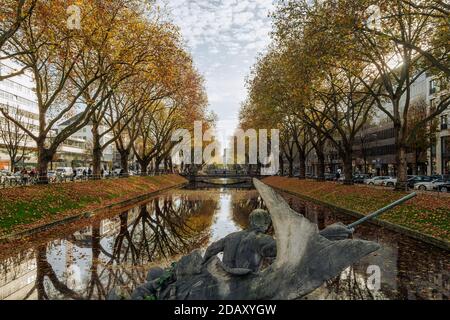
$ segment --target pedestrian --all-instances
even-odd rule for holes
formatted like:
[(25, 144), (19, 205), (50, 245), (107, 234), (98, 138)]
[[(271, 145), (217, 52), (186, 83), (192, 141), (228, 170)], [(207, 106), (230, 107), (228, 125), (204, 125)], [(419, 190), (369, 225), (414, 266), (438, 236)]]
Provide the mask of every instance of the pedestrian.
[(340, 177), (340, 174), (339, 169), (336, 173), (336, 181), (339, 181)]
[(27, 184), (28, 180), (28, 173), (26, 169), (24, 167), (21, 172), (22, 178), (22, 182), (25, 186)]
[(92, 171), (90, 167), (88, 170), (88, 176), (91, 176), (92, 175)]

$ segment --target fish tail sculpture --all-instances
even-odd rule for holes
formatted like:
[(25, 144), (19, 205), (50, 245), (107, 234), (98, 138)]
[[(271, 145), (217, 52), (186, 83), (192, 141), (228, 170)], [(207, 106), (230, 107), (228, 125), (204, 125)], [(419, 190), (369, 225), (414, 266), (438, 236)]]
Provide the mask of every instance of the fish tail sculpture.
[(220, 300), (233, 299), (240, 300), (298, 299), (310, 293), (319, 287), (326, 281), (336, 276), (345, 269), (371, 253), (379, 249), (379, 244), (368, 241), (347, 239), (334, 241), (328, 239), (320, 233), (317, 226), (302, 215), (294, 211), (283, 198), (271, 188), (255, 178), (254, 184), (269, 210), (274, 228), (277, 252), (275, 261), (268, 267), (261, 271), (253, 272), (249, 270), (230, 270), (216, 255), (205, 262), (199, 250), (184, 257), (178, 262), (173, 282), (164, 288), (159, 288), (155, 294), (157, 299), (193, 299), (200, 300), (205, 299)]

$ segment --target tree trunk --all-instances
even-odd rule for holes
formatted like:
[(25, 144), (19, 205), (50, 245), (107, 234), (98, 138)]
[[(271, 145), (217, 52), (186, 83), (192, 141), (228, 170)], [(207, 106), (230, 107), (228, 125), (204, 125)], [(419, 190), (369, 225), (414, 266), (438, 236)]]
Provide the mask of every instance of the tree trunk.
[(406, 147), (402, 144), (400, 144), (397, 148), (396, 156), (397, 172), (397, 183), (395, 189), (398, 190), (406, 190), (407, 188), (407, 166)]
[(138, 158), (138, 162), (141, 168), (141, 174), (143, 175), (147, 175), (148, 171), (149, 163), (150, 165), (150, 160), (139, 160)]
[(397, 178), (397, 183), (394, 190), (407, 190), (407, 162), (406, 143), (404, 137), (407, 129), (405, 125), (402, 127), (400, 122), (396, 122), (394, 125), (395, 136), (396, 156)]
[(316, 151), (318, 159), (318, 174), (317, 174), (319, 182), (320, 181), (324, 181), (325, 179), (325, 157), (324, 153), (319, 151), (319, 152)]
[(289, 168), (289, 177), (293, 177), (294, 173), (293, 172), (293, 163), (294, 165), (293, 161), (294, 162), (292, 158), (288, 158)]
[(93, 178), (96, 179), (101, 178), (101, 167), (102, 149), (100, 143), (100, 137), (98, 131), (98, 126), (93, 125), (95, 126), (92, 127), (93, 141), (92, 159), (93, 161)]
[(344, 164), (344, 184), (347, 185), (352, 185), (353, 183), (353, 177), (352, 158), (352, 151), (347, 150), (346, 153), (343, 158)]
[(128, 160), (130, 153), (130, 151), (128, 150), (123, 150), (119, 151), (121, 158), (121, 167), (123, 170), (123, 174), (124, 176), (128, 176), (129, 171), (128, 168)]
[(161, 159), (160, 158), (156, 158), (155, 163), (155, 167), (154, 169), (156, 174), (159, 174), (160, 170)]
[(16, 166), (15, 165), (15, 160), (11, 158), (10, 163), (10, 172), (14, 173), (16, 171), (14, 171)]
[(101, 148), (95, 147), (94, 147), (92, 152), (92, 156), (93, 174), (93, 179), (97, 179), (101, 178), (101, 162), (102, 152)]
[(306, 177), (306, 158), (304, 154), (300, 153), (299, 156), (299, 179), (305, 179)]
[(279, 156), (280, 168), (280, 176), (283, 176), (284, 174), (284, 161), (282, 155)]
[(362, 173), (366, 174), (368, 173), (367, 170), (368, 172), (367, 161), (367, 157), (365, 156), (363, 157), (364, 165), (364, 172)]
[(53, 158), (54, 153), (47, 149), (46, 150), (43, 143), (40, 145), (38, 145), (38, 164), (39, 180), (39, 184), (48, 184), (48, 177), (47, 173), (48, 171), (48, 165)]

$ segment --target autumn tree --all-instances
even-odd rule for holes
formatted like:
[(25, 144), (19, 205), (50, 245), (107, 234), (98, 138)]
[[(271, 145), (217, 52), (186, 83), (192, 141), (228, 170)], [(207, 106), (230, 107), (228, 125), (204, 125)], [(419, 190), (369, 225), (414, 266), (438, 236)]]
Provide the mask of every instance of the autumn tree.
[[(312, 31), (311, 36), (317, 35), (322, 38), (330, 40), (321, 43), (321, 48), (335, 50), (335, 56), (345, 57), (349, 56), (358, 61), (368, 65), (368, 71), (373, 75), (368, 82), (360, 77), (369, 93), (374, 97), (376, 105), (393, 123), (395, 135), (396, 161), (398, 176), (398, 189), (406, 188), (407, 159), (407, 142), (414, 133), (445, 110), (450, 102), (450, 95), (442, 96), (436, 108), (412, 127), (408, 115), (411, 105), (412, 85), (427, 72), (431, 72), (438, 67), (436, 63), (429, 63), (431, 59), (427, 58), (418, 48), (424, 49), (444, 64), (448, 61), (448, 43), (438, 42), (435, 47), (432, 41), (425, 44), (436, 32), (435, 17), (430, 14), (416, 14), (417, 7), (407, 1), (337, 1), (332, 0), (317, 2), (311, 5), (303, 1), (282, 4), (278, 14), (277, 25), (279, 29), (277, 36), (291, 38), (302, 34), (305, 24), (309, 24)], [(374, 90), (372, 85), (374, 76), (382, 87), (382, 91)]]
[(182, 141), (172, 141), (172, 135), (176, 129), (187, 129), (192, 133), (194, 129), (194, 120), (204, 121), (207, 126), (209, 122), (206, 116), (205, 110), (207, 103), (206, 95), (204, 91), (203, 79), (193, 67), (191, 59), (188, 55), (183, 54), (184, 60), (178, 58), (178, 70), (176, 80), (177, 88), (167, 97), (163, 97), (153, 102), (153, 104), (142, 112), (139, 122), (137, 139), (133, 145), (134, 151), (143, 173), (147, 173), (147, 168), (153, 160), (156, 172), (162, 162), (167, 167), (172, 167), (171, 158), (173, 149)]
[[(437, 118), (415, 130), (413, 134), (409, 135), (408, 148), (414, 156), (413, 168), (413, 174), (418, 174), (418, 163), (425, 163), (433, 160), (428, 158), (428, 151), (431, 147), (436, 145), (436, 136), (438, 132), (438, 120)], [(411, 108), (409, 115), (409, 121), (414, 129), (416, 122), (421, 122), (423, 118), (425, 118), (430, 111), (426, 102), (423, 98), (418, 100), (412, 101)]]
[[(27, 66), (31, 71), (36, 83), (36, 90), (39, 118), (38, 132), (33, 132), (24, 127), (20, 122), (14, 121), (20, 127), (36, 142), (38, 150), (38, 167), (41, 182), (46, 182), (48, 163), (53, 159), (59, 145), (69, 137), (87, 124), (92, 113), (101, 101), (97, 99), (103, 92), (103, 86), (98, 85), (89, 100), (85, 97), (86, 91), (108, 73), (108, 69), (100, 58), (90, 49), (97, 38), (102, 45), (106, 45), (108, 31), (103, 29), (95, 22), (98, 18), (97, 12), (85, 10), (83, 18), (82, 30), (69, 30), (61, 17), (66, 16), (66, 1), (53, 1), (37, 3), (33, 14), (22, 23), (20, 29), (9, 41), (16, 51), (26, 53), (15, 57), (21, 64)], [(73, 114), (81, 104), (84, 108), (77, 119), (60, 131), (55, 130), (58, 123)], [(75, 75), (89, 70), (88, 74), (79, 82), (75, 81)], [(0, 109), (6, 119), (14, 120), (5, 109)], [(94, 5), (92, 9), (102, 10)], [(86, 0), (85, 5), (90, 5)]]
[(15, 121), (11, 121), (0, 117), (0, 143), (6, 150), (10, 159), (10, 171), (15, 173), (15, 169), (18, 163), (25, 159), (25, 157), (30, 150), (29, 141), (30, 140), (26, 132), (19, 127), (16, 122), (20, 123), (29, 130), (32, 130), (32, 125), (31, 120), (26, 118), (23, 112), (17, 108), (10, 107), (8, 112)]
[[(112, 6), (108, 9), (113, 12), (114, 21), (101, 20), (110, 35), (107, 51), (102, 45), (93, 47), (99, 57), (108, 61), (113, 67), (107, 76), (100, 79), (85, 90), (84, 96), (94, 104), (100, 102), (90, 116), (90, 122), (93, 139), (93, 175), (99, 177), (101, 170), (101, 158), (104, 150), (110, 145), (115, 142), (132, 121), (145, 106), (146, 101), (158, 98), (153, 95), (155, 87), (164, 80), (154, 81), (150, 78), (164, 79), (169, 76), (158, 71), (171, 62), (165, 60), (168, 45), (164, 45), (164, 41), (171, 41), (170, 37), (174, 27), (169, 24), (156, 22), (157, 18), (150, 20), (143, 17), (143, 13), (135, 6), (130, 12), (130, 2), (127, 2), (127, 6)], [(97, 85), (103, 86), (103, 93), (93, 100), (91, 91), (95, 91)], [(77, 79), (81, 80), (90, 73), (88, 69), (84, 72), (77, 74)], [(128, 103), (119, 103), (118, 99), (128, 99)], [(131, 95), (131, 99), (124, 96)]]
[[(353, 148), (356, 143), (358, 134), (362, 129), (368, 120), (374, 104), (374, 98), (366, 91), (364, 86), (358, 79), (347, 70), (343, 70), (330, 68), (325, 74), (316, 87), (315, 91), (318, 98), (318, 103), (309, 105), (307, 112), (313, 113), (321, 117), (325, 118), (330, 125), (328, 126), (317, 126), (316, 129), (321, 131), (332, 143), (338, 152), (344, 164), (344, 168), (345, 178), (344, 183), (352, 185), (353, 175), (352, 165), (353, 161)], [(315, 126), (314, 120), (310, 125)]]
[(303, 101), (299, 95), (299, 91), (298, 83), (292, 81), (290, 70), (292, 66), (283, 51), (273, 48), (267, 54), (259, 58), (247, 82), (247, 87), (249, 92), (249, 96), (246, 108), (241, 108), (241, 126), (245, 126), (249, 128), (277, 128), (281, 130), (282, 144), (281, 148), (289, 163), (290, 173), (293, 176), (294, 161), (295, 157), (299, 159), (299, 177), (304, 180), (306, 173), (306, 159), (310, 149), (308, 130), (302, 118), (303, 117), (294, 111)]
[[(66, 1), (38, 2), (33, 13), (9, 41), (17, 52), (27, 52), (15, 58), (20, 62), (30, 68), (35, 79), (39, 118), (39, 129), (37, 133), (21, 128), (36, 142), (38, 149), (38, 164), (41, 180), (46, 181), (48, 163), (53, 157), (59, 145), (90, 122), (97, 128), (110, 102), (111, 95), (121, 82), (133, 75), (142, 61), (159, 46), (149, 46), (149, 34), (155, 39), (159, 38), (154, 32), (158, 27), (152, 28), (139, 1), (119, 0), (101, 4), (96, 1), (85, 1), (79, 4), (82, 15), (81, 30), (69, 30), (61, 17), (66, 16)], [(60, 130), (56, 130), (59, 122), (71, 117), (71, 122)], [(97, 134), (94, 140), (94, 158), (98, 158), (99, 150)], [(10, 120), (13, 119), (2, 109), (3, 115)], [(78, 113), (77, 117), (72, 116)]]
[[(11, 59), (22, 54), (24, 54), (28, 51), (20, 51), (12, 50), (12, 46), (9, 42), (12, 37), (18, 32), (21, 26), (32, 14), (37, 1), (38, 0), (3, 0), (0, 9), (0, 64), (2, 60)], [(0, 81), (16, 76), (24, 72), (27, 67), (26, 65), (22, 65), (15, 69), (11, 70), (8, 72), (0, 72)]]

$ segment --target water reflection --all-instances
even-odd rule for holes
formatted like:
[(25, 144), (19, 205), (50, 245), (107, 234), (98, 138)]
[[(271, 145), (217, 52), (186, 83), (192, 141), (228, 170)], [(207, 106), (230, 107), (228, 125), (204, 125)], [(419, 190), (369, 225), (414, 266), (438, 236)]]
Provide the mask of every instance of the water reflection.
[[(365, 224), (357, 228), (354, 238), (369, 240), (380, 243), (381, 249), (364, 258), (358, 263), (344, 270), (340, 276), (328, 281), (320, 288), (305, 299), (431, 299), (448, 300), (450, 293), (450, 256), (447, 251), (438, 248), (410, 238), (370, 224)], [(304, 215), (313, 222), (317, 223), (320, 229), (338, 221), (349, 223), (356, 219), (347, 215), (310, 203), (291, 196), (285, 195), (285, 197), (293, 208)], [(369, 266), (375, 266), (380, 268), (381, 291), (372, 290)]]
[[(151, 200), (147, 203), (107, 219), (89, 221), (75, 233), (68, 227), (61, 238), (31, 243), (28, 248), (18, 250), (12, 255), (0, 258), (0, 299), (104, 299), (113, 287), (121, 286), (130, 292), (145, 281), (146, 272), (152, 265), (166, 266), (183, 255), (197, 248), (204, 248), (210, 243), (230, 233), (246, 227), (249, 213), (256, 208), (265, 206), (255, 190), (216, 189), (212, 190), (176, 190)], [(365, 225), (357, 230), (355, 237), (375, 241), (381, 244), (381, 249), (345, 270), (340, 276), (328, 281), (320, 288), (305, 298), (310, 299), (449, 299), (449, 256), (447, 252), (372, 225)], [(323, 228), (337, 221), (350, 222), (353, 218), (286, 195), (292, 207)], [(368, 266), (379, 266), (381, 274), (381, 291), (371, 290)]]
[(114, 218), (99, 221), (61, 239), (55, 240), (20, 253), (15, 257), (6, 258), (1, 261), (0, 292), (0, 299), (104, 299), (110, 289), (116, 286), (122, 286), (130, 290), (145, 281), (146, 271), (151, 264), (168, 264), (178, 255), (185, 254), (202, 245), (210, 238), (208, 230), (212, 223), (218, 201), (210, 198), (205, 200), (196, 199), (192, 200), (181, 194), (175, 195), (171, 194), (153, 199), (148, 203), (121, 214)]

